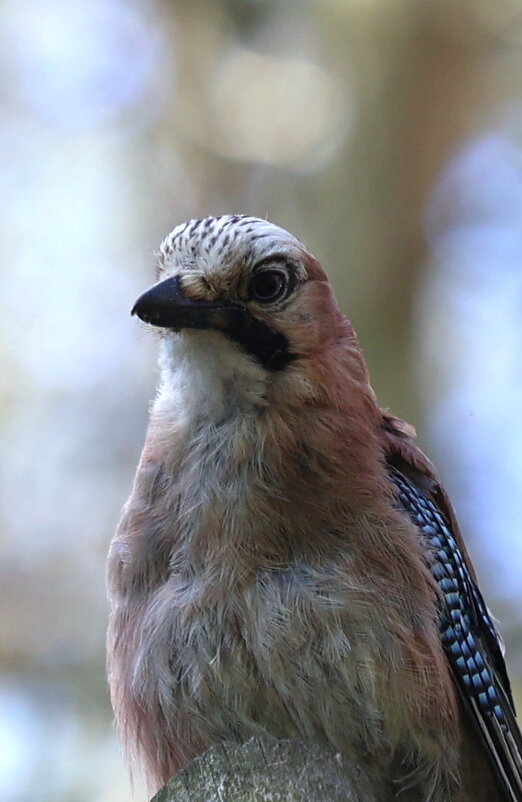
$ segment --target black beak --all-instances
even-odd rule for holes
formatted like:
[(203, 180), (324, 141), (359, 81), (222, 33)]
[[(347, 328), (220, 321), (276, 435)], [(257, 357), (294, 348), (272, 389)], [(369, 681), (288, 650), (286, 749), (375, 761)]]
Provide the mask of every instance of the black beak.
[(190, 299), (184, 293), (176, 276), (162, 281), (143, 293), (137, 300), (132, 309), (131, 314), (136, 315), (143, 321), (156, 326), (176, 329), (187, 328), (207, 329), (211, 328), (226, 331), (243, 316), (244, 310), (242, 306), (231, 302), (221, 301), (215, 303)]

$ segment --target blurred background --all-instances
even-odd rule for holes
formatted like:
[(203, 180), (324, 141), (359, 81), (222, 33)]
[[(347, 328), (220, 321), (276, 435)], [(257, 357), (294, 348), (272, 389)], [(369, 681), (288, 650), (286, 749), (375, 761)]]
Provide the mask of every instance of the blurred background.
[[(1, 180), (0, 366), (3, 378), (0, 400), (1, 475), (0, 538), (0, 798), (6, 802), (122, 802), (133, 797), (113, 728), (104, 675), (105, 554), (136, 467), (157, 375), (154, 338), (128, 314), (134, 300), (153, 280), (154, 250), (171, 227), (188, 218), (232, 212), (265, 216), (301, 237), (329, 271), (343, 307), (357, 328), (381, 404), (416, 424), (421, 444), (435, 461), (455, 503), (488, 600), (507, 643), (507, 664), (519, 690), (522, 671), (522, 88), (522, 3), (518, 0), (393, 0), (5, 0), (0, 4)], [(138, 782), (134, 798), (146, 799)]]

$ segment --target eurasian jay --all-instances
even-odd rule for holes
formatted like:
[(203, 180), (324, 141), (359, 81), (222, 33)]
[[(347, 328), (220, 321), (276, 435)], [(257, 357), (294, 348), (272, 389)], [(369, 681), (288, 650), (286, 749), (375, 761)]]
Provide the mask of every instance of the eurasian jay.
[(108, 672), (117, 723), (131, 757), (139, 759), (155, 789), (186, 763), (219, 741), (244, 741), (255, 735), (313, 740), (345, 755), (354, 767), (354, 784), (363, 799), (445, 802), (522, 801), (522, 738), (516, 720), (501, 642), (477, 584), (476, 576), (451, 506), (431, 463), (415, 444), (413, 427), (379, 408), (354, 331), (338, 307), (326, 275), (318, 262), (293, 235), (264, 220), (246, 216), (224, 216), (190, 221), (174, 229), (161, 246), (156, 284), (137, 300), (132, 314), (160, 329), (160, 382), (134, 484), (111, 546), (108, 573), (112, 607), (108, 638)]

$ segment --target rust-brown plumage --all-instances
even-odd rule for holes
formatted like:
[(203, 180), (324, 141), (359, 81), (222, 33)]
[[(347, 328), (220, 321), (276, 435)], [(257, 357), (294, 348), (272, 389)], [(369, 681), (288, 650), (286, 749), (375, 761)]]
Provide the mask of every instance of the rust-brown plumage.
[[(161, 328), (162, 376), (134, 486), (111, 547), (108, 576), (112, 607), (109, 635), (109, 678), (117, 721), (130, 755), (140, 760), (153, 787), (161, 785), (180, 767), (219, 740), (245, 740), (256, 734), (309, 738), (342, 752), (358, 767), (353, 780), (378, 799), (431, 800), (520, 800), (520, 759), (515, 742), (505, 778), (491, 753), (504, 753), (504, 729), (491, 744), (480, 728), (483, 711), (459, 684), (458, 665), (448, 651), (444, 587), (453, 577), (441, 577), (437, 551), (404, 500), (410, 497), (461, 553), (469, 588), (477, 582), (451, 507), (428, 460), (415, 445), (411, 427), (378, 408), (353, 329), (339, 310), (326, 277), (317, 261), (289, 233), (257, 218), (231, 216), (193, 221), (177, 228), (163, 243), (157, 284), (137, 301), (135, 313)], [(499, 686), (503, 705), (510, 706), (505, 667), (491, 634), (484, 634), (488, 618), (473, 621), (474, 646), (491, 662), (491, 682)], [(507, 712), (514, 742), (520, 737), (511, 708)]]

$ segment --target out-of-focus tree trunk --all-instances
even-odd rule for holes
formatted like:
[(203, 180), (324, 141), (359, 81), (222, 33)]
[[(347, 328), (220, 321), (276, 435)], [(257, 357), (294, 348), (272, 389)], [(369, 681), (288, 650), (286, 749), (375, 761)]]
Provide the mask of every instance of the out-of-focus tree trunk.
[(443, 2), (442, 7), (409, 2), (376, 7), (370, 14), (362, 3), (358, 13), (341, 13), (339, 5), (324, 6), (317, 14), (331, 45), (330, 62), (346, 70), (347, 86), (354, 86), (355, 127), (346, 145), (344, 159), (336, 159), (331, 170), (323, 171), (309, 211), (310, 223), (319, 214), (318, 248), (326, 264), (344, 253), (343, 263), (333, 265), (335, 283), (344, 310), (352, 317), (369, 362), (378, 398), (405, 417), (418, 421), (422, 418), (411, 358), (413, 302), (425, 260), (423, 217), (426, 197), (439, 171), (456, 148), (487, 114), (492, 99), (498, 100), (500, 89), (493, 74), (483, 69), (499, 46), (480, 26), (471, 4), (461, 0), (451, 5)]

